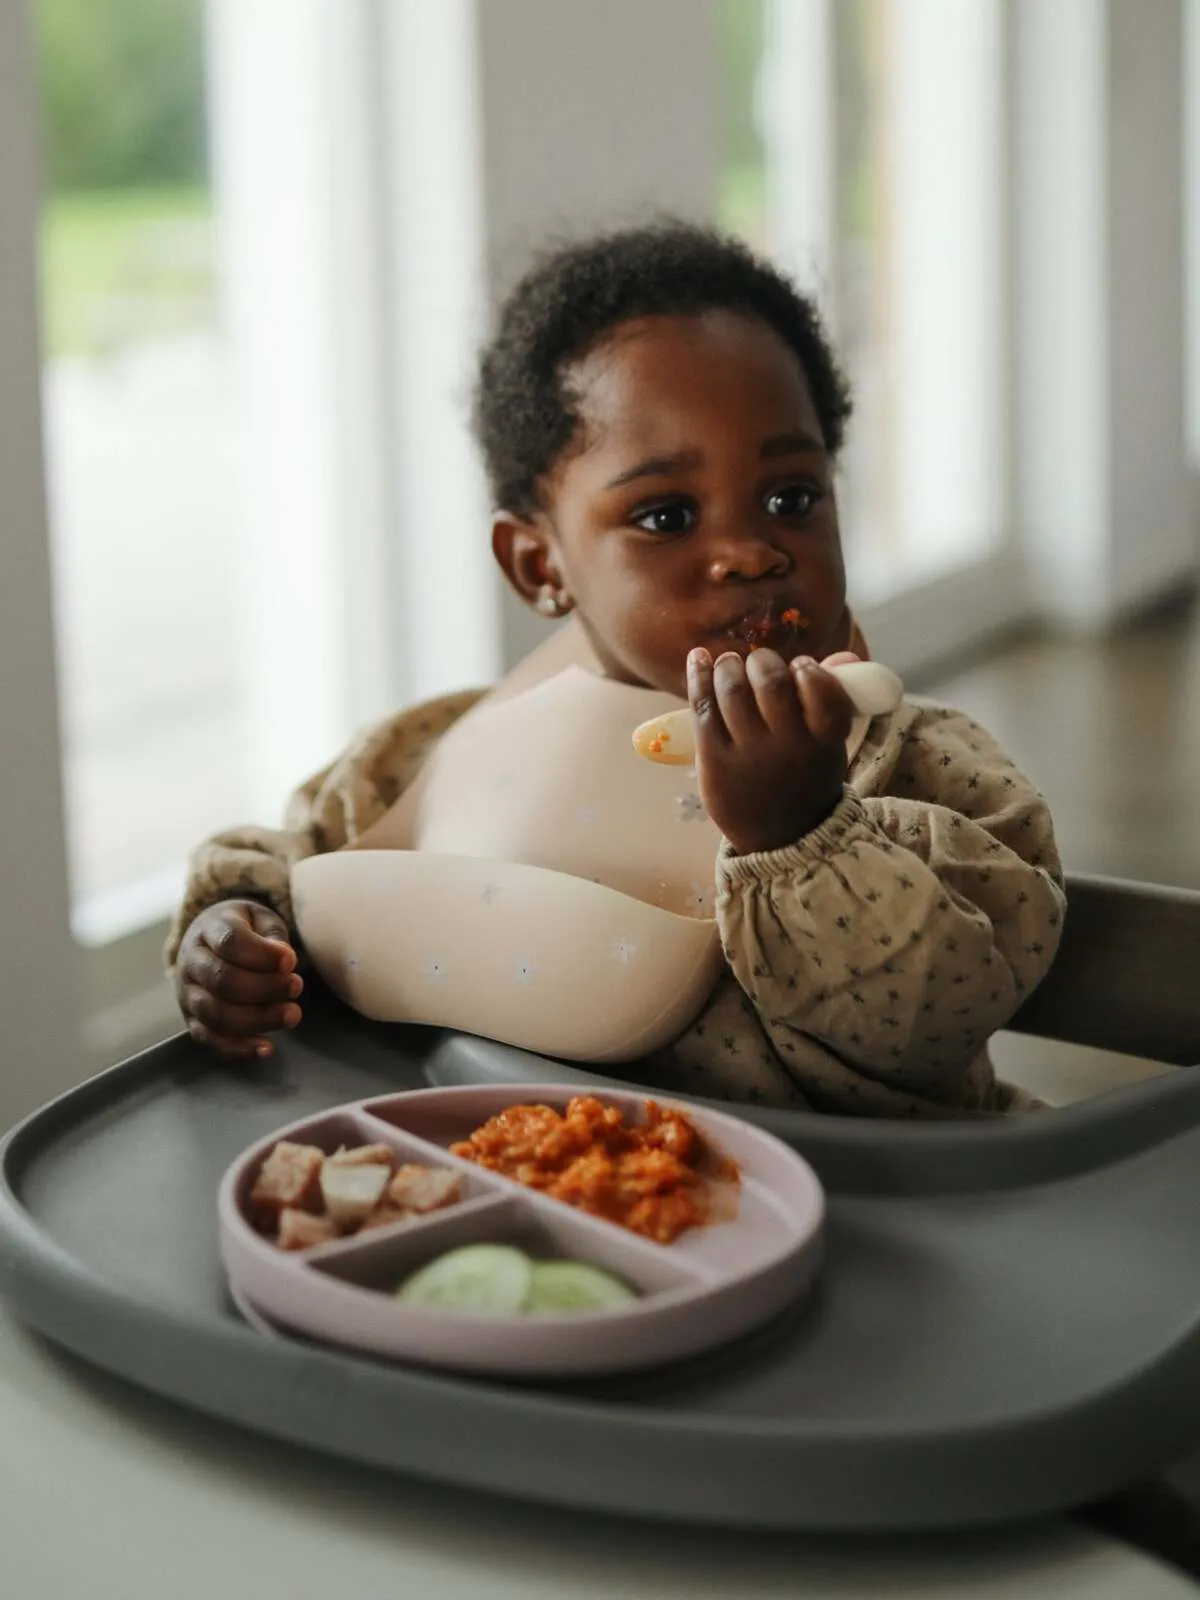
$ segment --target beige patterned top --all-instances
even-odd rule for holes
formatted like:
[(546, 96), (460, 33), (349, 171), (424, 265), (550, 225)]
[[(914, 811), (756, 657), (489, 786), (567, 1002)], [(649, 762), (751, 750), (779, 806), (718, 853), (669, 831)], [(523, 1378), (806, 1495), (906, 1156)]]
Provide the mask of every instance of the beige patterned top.
[[(655, 1078), (702, 1094), (863, 1116), (945, 1118), (1029, 1108), (1036, 1103), (995, 1079), (985, 1045), (1046, 974), (1059, 943), (1065, 907), (1062, 874), (1046, 802), (990, 735), (961, 712), (910, 698), (891, 716), (874, 720), (851, 768), (843, 801), (821, 828), (787, 849), (738, 858), (724, 848), (718, 860), (717, 917), (727, 964), (701, 1017), (655, 1063)], [(388, 809), (413, 778), (439, 737), (482, 696), (474, 691), (448, 696), (390, 718), (369, 730), (291, 798), (283, 829), (243, 828), (218, 834), (193, 853), (186, 895), (167, 946), (173, 964), (185, 928), (202, 909), (224, 898), (254, 897), (270, 904), (292, 925), (288, 870), (297, 860), (354, 842)]]

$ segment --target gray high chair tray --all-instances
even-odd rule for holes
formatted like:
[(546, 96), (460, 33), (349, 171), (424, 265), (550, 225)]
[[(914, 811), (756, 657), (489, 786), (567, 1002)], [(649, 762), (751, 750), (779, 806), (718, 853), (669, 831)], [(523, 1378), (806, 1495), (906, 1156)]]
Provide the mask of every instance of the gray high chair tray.
[[(1200, 1436), (1200, 1073), (1176, 1072), (1060, 1111), (988, 1123), (899, 1126), (747, 1107), (743, 1116), (782, 1135), (811, 1161), (829, 1193), (826, 1263), (814, 1298), (752, 1336), (684, 1364), (617, 1378), (545, 1385), (467, 1379), (251, 1330), (230, 1304), (217, 1255), (215, 1190), (224, 1167), (255, 1139), (324, 1107), (411, 1087), (469, 1082), (612, 1081), (473, 1039), (371, 1025), (329, 1001), (309, 1001), (307, 1021), (268, 1064), (222, 1068), (180, 1037), (89, 1081), (26, 1120), (0, 1145), (0, 1290), (18, 1315), (86, 1360), (206, 1412), (343, 1457), (448, 1482), (600, 1510), (779, 1529), (898, 1529), (996, 1522), (1097, 1500), (1162, 1469)], [(1200, 1057), (1200, 894), (1075, 879), (1061, 959), (1017, 1026), (1183, 1065)]]

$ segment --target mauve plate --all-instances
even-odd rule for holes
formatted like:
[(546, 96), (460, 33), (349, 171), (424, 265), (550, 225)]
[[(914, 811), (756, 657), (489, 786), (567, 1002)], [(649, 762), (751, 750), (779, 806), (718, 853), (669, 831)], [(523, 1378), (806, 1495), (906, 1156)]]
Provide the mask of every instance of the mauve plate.
[[(657, 1365), (712, 1348), (756, 1327), (805, 1295), (820, 1262), (825, 1206), (822, 1188), (809, 1165), (782, 1141), (727, 1114), (679, 1106), (713, 1149), (737, 1163), (741, 1176), (734, 1215), (687, 1231), (665, 1247), (452, 1155), (448, 1148), (505, 1107), (532, 1102), (564, 1109), (576, 1090), (543, 1084), (441, 1088), (358, 1101), (289, 1125), (250, 1147), (226, 1170), (218, 1196), (221, 1255), (236, 1302), (250, 1316), (318, 1339), (396, 1359), (447, 1368), (532, 1377), (607, 1373)], [(279, 1138), (317, 1145), (326, 1151), (378, 1142), (391, 1146), (400, 1161), (457, 1169), (463, 1177), (463, 1199), (441, 1210), (299, 1252), (282, 1251), (253, 1227), (247, 1216), (247, 1199), (261, 1163)], [(585, 1260), (624, 1279), (640, 1294), (635, 1304), (602, 1312), (510, 1317), (459, 1314), (401, 1303), (391, 1291), (411, 1273), (450, 1249), (482, 1242), (516, 1245), (535, 1257)], [(642, 1093), (602, 1090), (596, 1096), (638, 1121), (647, 1101)]]

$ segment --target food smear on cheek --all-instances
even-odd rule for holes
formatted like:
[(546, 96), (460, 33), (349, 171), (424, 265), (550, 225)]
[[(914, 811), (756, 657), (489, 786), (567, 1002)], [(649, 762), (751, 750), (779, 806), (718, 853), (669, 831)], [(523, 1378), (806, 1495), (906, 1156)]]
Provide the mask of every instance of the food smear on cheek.
[(588, 1213), (621, 1225), (660, 1244), (669, 1244), (686, 1230), (716, 1219), (713, 1202), (717, 1191), (737, 1181), (737, 1167), (715, 1156), (683, 1113), (647, 1100), (642, 1124), (627, 1123), (623, 1111), (589, 1096), (573, 1097), (564, 1113), (543, 1105), (509, 1106), (451, 1149), (452, 1153)]

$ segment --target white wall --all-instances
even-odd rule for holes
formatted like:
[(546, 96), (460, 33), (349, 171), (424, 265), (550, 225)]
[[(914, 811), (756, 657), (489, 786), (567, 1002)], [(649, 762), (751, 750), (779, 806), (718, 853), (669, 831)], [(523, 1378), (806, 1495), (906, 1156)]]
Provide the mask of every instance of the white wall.
[(1184, 431), (1185, 333), (1182, 261), (1182, 5), (1179, 0), (1055, 0), (1019, 0), (1014, 8), (1016, 87), (1014, 124), (1016, 394), (1014, 412), (1017, 516), (1036, 604), (1044, 616), (1083, 630), (1110, 624), (1197, 574), (1197, 542), (1189, 504), (1190, 477)]
[(1184, 275), (1188, 337), (1187, 354), (1188, 376), (1187, 430), (1193, 479), (1195, 522), (1200, 529), (1200, 0), (1185, 0), (1185, 50), (1183, 63), (1184, 133), (1185, 239)]
[(1006, 224), (1003, 203), (1003, 20), (998, 0), (903, 0), (889, 11), (893, 82), (887, 113), (893, 199), (889, 220), (895, 283), (892, 298), (894, 369), (900, 387), (893, 464), (897, 540), (911, 571), (925, 573), (959, 562), (992, 552), (1005, 527), (1004, 354), (1009, 334), (1003, 315)]
[(502, 653), (498, 574), (490, 557), (488, 500), (483, 473), (469, 429), (469, 403), (476, 353), (485, 321), (483, 167), (477, 62), (477, 0), (391, 0), (382, 12), (381, 53), (387, 77), (379, 115), (383, 136), (390, 289), (389, 395), (394, 426), (391, 477), (397, 571), (395, 590), (406, 618), (401, 666), (406, 698), (416, 699), (493, 680), (500, 673)]
[(0, 342), (0, 1130), (81, 1075), (77, 953), (69, 931), (50, 594), (41, 454), (34, 247), (37, 198), (31, 93), (32, 72), (23, 5), (0, 5)]
[[(711, 216), (715, 194), (719, 115), (711, 11), (706, 0), (476, 0), (487, 273), (493, 298), (503, 293), (526, 266), (532, 251), (554, 235), (586, 233), (602, 226), (643, 220), (657, 210), (705, 220)], [(503, 648), (506, 661), (517, 660), (544, 636), (545, 625), (505, 593), (503, 601)]]
[(1117, 607), (1128, 607), (1154, 597), (1194, 570), (1200, 553), (1191, 519), (1191, 486), (1186, 433), (1187, 351), (1183, 261), (1183, 104), (1184, 6), (1180, 0), (1111, 0), (1108, 55), (1109, 136), (1108, 213), (1110, 344), (1108, 378), (1112, 424), (1110, 495), (1113, 532), (1113, 590)]

